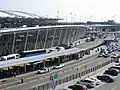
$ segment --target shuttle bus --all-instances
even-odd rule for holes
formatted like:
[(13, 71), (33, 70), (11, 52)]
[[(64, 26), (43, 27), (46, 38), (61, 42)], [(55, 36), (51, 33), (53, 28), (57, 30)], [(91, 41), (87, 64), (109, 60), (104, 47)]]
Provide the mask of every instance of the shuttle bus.
[(21, 57), (26, 57), (33, 56), (37, 55), (46, 54), (46, 50), (44, 49), (36, 49), (38, 50), (34, 50), (22, 51), (19, 53)]

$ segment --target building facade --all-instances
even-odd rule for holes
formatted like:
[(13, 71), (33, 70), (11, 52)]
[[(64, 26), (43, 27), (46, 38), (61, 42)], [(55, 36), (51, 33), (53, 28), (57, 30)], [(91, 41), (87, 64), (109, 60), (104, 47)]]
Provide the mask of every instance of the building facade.
[(87, 26), (75, 25), (61, 25), (57, 26), (49, 26), (37, 27), (21, 28), (14, 29), (2, 30), (0, 32), (0, 56), (7, 55), (12, 53), (16, 53), (22, 51), (38, 49), (44, 49), (54, 47), (62, 44), (66, 44), (67, 45), (68, 43), (72, 43), (78, 40), (85, 35), (86, 30), (87, 28)]

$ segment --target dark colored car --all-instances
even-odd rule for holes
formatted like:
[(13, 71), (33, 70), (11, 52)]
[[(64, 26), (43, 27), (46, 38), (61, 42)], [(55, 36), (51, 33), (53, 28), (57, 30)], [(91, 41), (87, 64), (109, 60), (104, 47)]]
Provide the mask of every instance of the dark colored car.
[(119, 74), (116, 70), (112, 69), (108, 69), (110, 70), (105, 70), (104, 74), (108, 74), (113, 76), (117, 76)]
[(105, 82), (110, 83), (115, 81), (115, 77), (114, 79), (112, 76), (105, 74), (104, 74), (100, 76), (97, 76), (97, 80), (98, 79)]
[(84, 85), (80, 84), (77, 84), (73, 85), (67, 87), (74, 90), (87, 90), (87, 87)]
[(113, 69), (111, 68), (119, 70), (120, 73), (120, 66), (112, 66), (109, 68), (107, 69)]

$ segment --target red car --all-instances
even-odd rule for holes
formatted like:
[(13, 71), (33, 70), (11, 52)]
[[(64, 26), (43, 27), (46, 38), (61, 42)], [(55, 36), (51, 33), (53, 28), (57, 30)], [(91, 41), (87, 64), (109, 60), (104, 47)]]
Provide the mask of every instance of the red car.
[(77, 84), (73, 85), (67, 87), (74, 90), (87, 90), (87, 87), (84, 85), (80, 84)]

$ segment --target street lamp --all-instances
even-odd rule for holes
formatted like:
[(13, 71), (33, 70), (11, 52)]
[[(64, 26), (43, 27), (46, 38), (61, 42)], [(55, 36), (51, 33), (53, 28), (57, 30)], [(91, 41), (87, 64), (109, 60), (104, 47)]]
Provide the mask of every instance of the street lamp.
[(80, 23), (81, 21), (81, 15), (80, 17)]
[(116, 21), (116, 15), (114, 16), (115, 18), (115, 23)]
[(66, 23), (67, 21), (67, 16), (65, 17), (66, 19)]
[(59, 11), (57, 11), (57, 19), (59, 19)]
[(76, 15), (75, 13), (74, 22), (76, 22)]
[(71, 17), (71, 24), (72, 22), (72, 12), (70, 13)]

